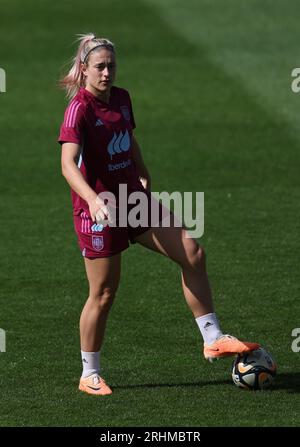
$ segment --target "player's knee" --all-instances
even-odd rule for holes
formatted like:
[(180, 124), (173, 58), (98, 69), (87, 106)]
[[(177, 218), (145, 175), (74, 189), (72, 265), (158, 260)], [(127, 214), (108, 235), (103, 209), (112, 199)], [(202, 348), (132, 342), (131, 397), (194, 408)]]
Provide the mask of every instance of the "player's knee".
[(199, 267), (201, 272), (204, 273), (206, 270), (206, 255), (205, 251), (202, 247), (198, 246), (197, 252), (196, 256)]
[(96, 293), (92, 294), (90, 294), (90, 296), (94, 303), (99, 309), (100, 310), (104, 312), (108, 312), (112, 306), (115, 295), (115, 290), (109, 287), (100, 287), (100, 288)]
[(206, 257), (204, 249), (198, 245), (194, 240), (193, 242), (189, 248), (187, 256), (188, 259), (189, 267), (199, 270), (202, 273), (204, 273), (206, 269)]

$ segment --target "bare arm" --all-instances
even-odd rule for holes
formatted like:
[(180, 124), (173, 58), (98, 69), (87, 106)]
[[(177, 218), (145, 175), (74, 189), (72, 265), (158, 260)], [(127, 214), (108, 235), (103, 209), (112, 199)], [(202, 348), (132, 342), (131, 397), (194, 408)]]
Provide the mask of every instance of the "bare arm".
[(72, 189), (84, 200), (88, 203), (89, 208), (91, 216), (93, 221), (96, 221), (96, 215), (101, 207), (99, 200), (96, 193), (87, 183), (77, 165), (77, 161), (80, 153), (80, 145), (73, 143), (63, 143), (62, 146), (61, 162), (62, 170), (62, 174), (65, 178)]
[(141, 182), (145, 189), (149, 190), (150, 192), (151, 186), (151, 178), (148, 170), (146, 166), (145, 165), (142, 155), (140, 147), (134, 135), (132, 137), (132, 144), (133, 156)]

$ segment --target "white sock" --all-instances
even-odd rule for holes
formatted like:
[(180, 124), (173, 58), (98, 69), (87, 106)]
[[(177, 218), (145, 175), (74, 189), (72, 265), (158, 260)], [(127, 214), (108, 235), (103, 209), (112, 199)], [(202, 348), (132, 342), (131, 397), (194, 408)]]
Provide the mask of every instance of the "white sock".
[(205, 315), (198, 317), (195, 319), (204, 340), (204, 343), (208, 345), (212, 344), (215, 340), (216, 340), (223, 334), (220, 328), (218, 320), (215, 313), (210, 313)]
[(83, 368), (82, 377), (87, 377), (91, 375), (96, 373), (99, 374), (100, 372), (100, 351), (96, 352), (89, 352), (81, 351), (82, 362)]

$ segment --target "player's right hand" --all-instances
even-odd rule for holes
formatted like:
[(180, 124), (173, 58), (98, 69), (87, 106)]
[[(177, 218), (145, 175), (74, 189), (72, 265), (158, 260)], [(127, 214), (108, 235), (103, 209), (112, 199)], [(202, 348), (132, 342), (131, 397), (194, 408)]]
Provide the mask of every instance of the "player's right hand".
[(90, 214), (93, 221), (104, 226), (108, 225), (109, 223), (113, 223), (114, 217), (113, 209), (112, 208), (108, 203), (106, 205), (105, 202), (98, 196), (88, 202)]
[(97, 222), (97, 217), (96, 219), (97, 214), (101, 209), (101, 208), (105, 206), (104, 202), (102, 203), (99, 202), (99, 198), (97, 196), (89, 201), (88, 202), (89, 209), (91, 217), (91, 218), (93, 222)]
[(113, 219), (111, 211), (109, 206), (107, 205), (103, 205), (97, 212), (95, 218), (96, 216), (96, 220), (97, 224), (100, 224), (104, 226), (108, 225), (108, 224), (113, 222)]

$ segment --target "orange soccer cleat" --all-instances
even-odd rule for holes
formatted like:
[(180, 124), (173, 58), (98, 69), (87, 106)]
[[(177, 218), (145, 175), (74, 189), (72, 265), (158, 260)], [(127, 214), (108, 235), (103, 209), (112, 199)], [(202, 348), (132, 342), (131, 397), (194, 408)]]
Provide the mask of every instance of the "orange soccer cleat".
[(257, 343), (244, 342), (237, 339), (237, 338), (227, 334), (223, 335), (210, 345), (204, 345), (204, 357), (211, 362), (216, 359), (224, 357), (233, 356), (237, 354), (241, 354), (258, 349), (261, 346)]
[(79, 384), (79, 390), (80, 390), (89, 394), (98, 395), (108, 395), (112, 394), (112, 390), (110, 388), (106, 383), (103, 378), (102, 378), (97, 374), (96, 373), (85, 378), (81, 377)]

